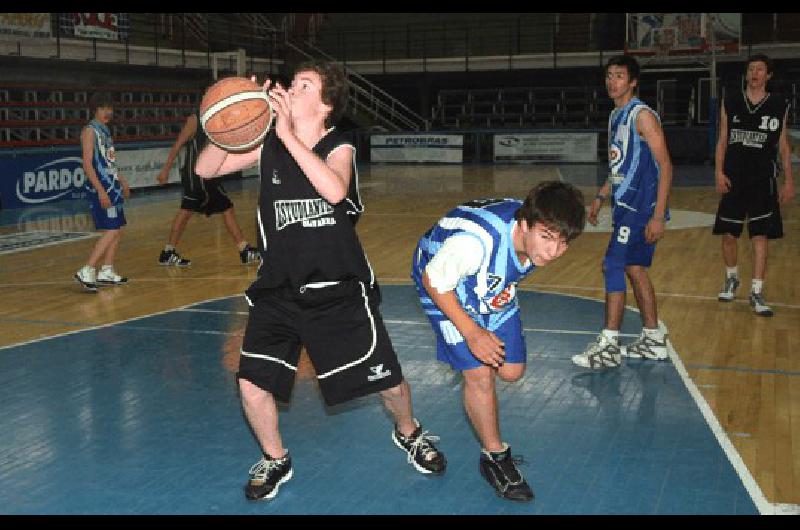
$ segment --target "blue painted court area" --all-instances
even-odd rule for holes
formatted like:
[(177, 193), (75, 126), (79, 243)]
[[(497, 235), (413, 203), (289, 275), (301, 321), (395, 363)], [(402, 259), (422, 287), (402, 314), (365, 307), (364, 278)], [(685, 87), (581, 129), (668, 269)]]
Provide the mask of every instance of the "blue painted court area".
[[(593, 300), (532, 292), (520, 292), (529, 356), (528, 372), (520, 382), (498, 386), (503, 437), (528, 462), (520, 467), (537, 494), (534, 503), (517, 504), (497, 498), (478, 473), (479, 446), (462, 409), (460, 376), (434, 360), (434, 337), (410, 286), (383, 286), (383, 315), (413, 393), (416, 416), (437, 436), (450, 464), (444, 477), (424, 477), (415, 472), (390, 439), (391, 422), (376, 395), (326, 409), (313, 381), (298, 380), (291, 404), (282, 408), (281, 425), (284, 441), (294, 458), (294, 477), (273, 501), (247, 502), (242, 492), (249, 468), (261, 454), (241, 412), (233, 373), (223, 365), (223, 346), (246, 322), (246, 305), (241, 297), (208, 302), (185, 309), (0, 350), (0, 513), (12, 514), (746, 514), (758, 511), (671, 362), (630, 362), (617, 371), (586, 373), (571, 364), (570, 355), (583, 350), (602, 324), (603, 305)], [(639, 334), (639, 315), (628, 310), (623, 333)]]

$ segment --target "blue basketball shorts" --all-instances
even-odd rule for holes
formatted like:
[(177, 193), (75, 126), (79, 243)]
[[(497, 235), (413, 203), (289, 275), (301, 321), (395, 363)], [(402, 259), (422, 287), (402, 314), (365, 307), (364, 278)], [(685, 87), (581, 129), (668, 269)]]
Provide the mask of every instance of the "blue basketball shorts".
[(89, 201), (90, 211), (95, 224), (96, 229), (101, 230), (114, 230), (119, 229), (126, 225), (126, 221), (122, 204), (117, 205), (113, 205), (109, 208), (102, 208), (99, 203), (99, 200), (90, 196)]
[[(462, 335), (458, 331), (454, 325), (438, 308), (422, 285), (415, 283), (419, 298), (425, 312), (432, 326), (437, 342), (437, 360), (447, 363), (455, 370), (463, 371), (477, 368), (485, 365), (473, 355)], [(522, 330), (522, 324), (518, 307), (507, 310), (507, 317), (489, 330), (504, 342), (505, 362), (509, 363), (526, 364), (526, 346)], [(488, 327), (478, 322), (484, 329)]]

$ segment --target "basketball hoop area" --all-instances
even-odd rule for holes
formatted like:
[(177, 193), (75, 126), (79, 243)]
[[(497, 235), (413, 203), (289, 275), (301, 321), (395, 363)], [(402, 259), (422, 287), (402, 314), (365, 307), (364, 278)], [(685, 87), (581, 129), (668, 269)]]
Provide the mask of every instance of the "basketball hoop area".
[(225, 52), (214, 52), (210, 54), (211, 60), (211, 66), (213, 79), (216, 80), (221, 76), (226, 75), (235, 75), (240, 77), (244, 77), (246, 73), (246, 51), (243, 49), (237, 49), (237, 50)]

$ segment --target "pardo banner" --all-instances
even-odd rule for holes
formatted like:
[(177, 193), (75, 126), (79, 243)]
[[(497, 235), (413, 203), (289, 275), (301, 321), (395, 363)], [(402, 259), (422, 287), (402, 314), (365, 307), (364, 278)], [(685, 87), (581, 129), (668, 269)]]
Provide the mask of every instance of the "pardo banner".
[(46, 38), (51, 36), (51, 22), (50, 13), (0, 13), (0, 36), (21, 37)]
[[(82, 166), (81, 152), (77, 149), (73, 151), (63, 151), (58, 153), (21, 155), (10, 157), (0, 157), (0, 164), (3, 169), (0, 179), (0, 198), (3, 208), (22, 208), (69, 199), (82, 199), (84, 195), (84, 184), (86, 176)], [(131, 188), (156, 185), (156, 177), (163, 166), (169, 151), (169, 147), (144, 149), (121, 149), (116, 152), (116, 158), (118, 169), (128, 181)], [(171, 169), (168, 182), (180, 182), (179, 170), (181, 162), (180, 156)]]
[(567, 133), (543, 132), (541, 133), (506, 134), (494, 134), (494, 162), (597, 162), (598, 133), (594, 132)]
[(462, 163), (463, 159), (463, 135), (430, 134), (422, 135), (374, 135), (370, 136), (371, 156), (371, 162), (417, 162)]

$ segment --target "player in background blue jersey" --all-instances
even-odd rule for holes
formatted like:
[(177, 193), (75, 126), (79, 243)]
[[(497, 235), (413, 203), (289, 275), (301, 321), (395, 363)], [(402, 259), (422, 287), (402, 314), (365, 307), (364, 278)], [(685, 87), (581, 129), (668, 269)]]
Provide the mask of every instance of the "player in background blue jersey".
[(437, 359), (462, 372), (464, 379), (464, 407), (481, 443), (480, 472), (502, 498), (530, 502), (534, 493), (517, 469), (509, 446), (500, 437), (495, 377), (511, 382), (519, 380), (525, 372), (526, 352), (515, 285), (538, 266), (543, 266), (563, 255), (569, 243), (583, 231), (586, 215), (582, 193), (572, 185), (549, 180), (534, 187), (524, 201), (512, 199), (486, 199), (471, 201), (452, 210), (422, 236), (415, 251), (411, 273), (422, 305), (437, 337)]
[[(572, 361), (579, 366), (594, 369), (612, 368), (620, 366), (622, 356), (661, 360), (667, 358), (666, 332), (658, 324), (655, 290), (646, 270), (651, 266), (656, 242), (663, 237), (669, 214), (667, 202), (672, 180), (672, 165), (658, 115), (635, 96), (640, 70), (636, 59), (626, 54), (610, 58), (606, 67), (606, 88), (615, 105), (609, 119), (609, 176), (591, 204), (588, 219), (595, 226), (603, 202), (612, 195), (613, 204), (612, 219), (613, 230), (603, 263), (606, 290), (605, 327), (584, 353), (573, 356)], [(633, 343), (621, 348), (619, 344), (619, 334), (624, 312), (626, 292), (626, 276), (630, 280), (643, 322), (642, 334)]]
[[(94, 117), (81, 132), (82, 164), (86, 177), (84, 185), (92, 216), (97, 229), (104, 231), (103, 235), (98, 239), (85, 265), (74, 274), (74, 279), (82, 285), (86, 291), (97, 292), (97, 285), (119, 285), (127, 283), (127, 278), (120, 276), (114, 269), (114, 262), (124, 226), (126, 222), (122, 204), (130, 195), (129, 185), (123, 175), (117, 171), (115, 149), (108, 124), (113, 117), (113, 99), (109, 93), (97, 92), (89, 99)], [(96, 268), (102, 261), (102, 266), (98, 272)]]

